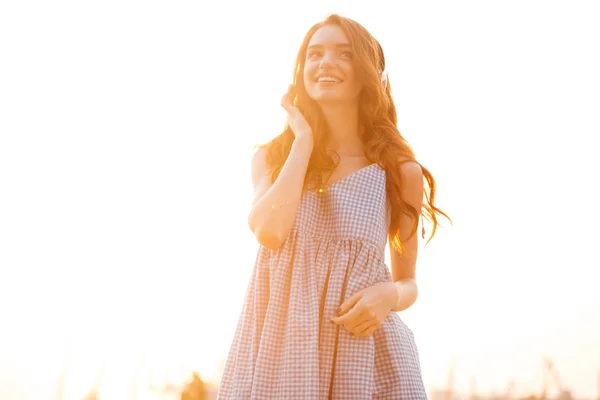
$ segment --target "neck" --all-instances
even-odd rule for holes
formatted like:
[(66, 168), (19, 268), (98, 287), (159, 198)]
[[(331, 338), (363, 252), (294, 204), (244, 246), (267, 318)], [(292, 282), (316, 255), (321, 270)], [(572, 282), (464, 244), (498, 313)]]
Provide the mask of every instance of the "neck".
[(364, 153), (364, 146), (360, 138), (359, 117), (358, 111), (359, 107), (356, 101), (351, 103), (343, 103), (322, 105), (321, 108), (329, 128), (331, 136), (325, 145), (327, 149), (333, 150), (342, 157), (347, 156), (362, 156)]

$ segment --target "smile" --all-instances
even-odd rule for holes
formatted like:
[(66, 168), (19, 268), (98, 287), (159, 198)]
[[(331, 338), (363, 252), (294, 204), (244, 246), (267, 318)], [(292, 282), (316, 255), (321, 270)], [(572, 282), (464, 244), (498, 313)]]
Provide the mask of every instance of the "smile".
[(340, 83), (344, 81), (334, 76), (328, 75), (322, 75), (324, 76), (319, 76), (316, 80), (316, 82), (321, 83)]

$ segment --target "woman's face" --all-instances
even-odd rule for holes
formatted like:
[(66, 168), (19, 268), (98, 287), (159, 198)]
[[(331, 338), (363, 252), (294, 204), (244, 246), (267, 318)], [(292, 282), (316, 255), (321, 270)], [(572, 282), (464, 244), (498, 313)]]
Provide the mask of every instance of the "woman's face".
[(362, 88), (362, 84), (358, 79), (354, 64), (354, 55), (348, 39), (343, 30), (338, 25), (327, 25), (318, 29), (312, 37), (308, 45), (304, 68), (304, 78), (305, 88), (311, 98), (320, 103), (342, 102), (356, 99)]

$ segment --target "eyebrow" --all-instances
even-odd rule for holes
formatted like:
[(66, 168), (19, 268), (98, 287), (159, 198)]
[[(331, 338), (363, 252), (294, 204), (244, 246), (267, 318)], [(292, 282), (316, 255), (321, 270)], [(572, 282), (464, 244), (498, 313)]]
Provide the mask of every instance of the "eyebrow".
[[(334, 46), (337, 48), (341, 48), (350, 47), (352, 46), (348, 43), (338, 43)], [(321, 44), (313, 44), (308, 47), (308, 49), (321, 48), (322, 48), (325, 46)]]

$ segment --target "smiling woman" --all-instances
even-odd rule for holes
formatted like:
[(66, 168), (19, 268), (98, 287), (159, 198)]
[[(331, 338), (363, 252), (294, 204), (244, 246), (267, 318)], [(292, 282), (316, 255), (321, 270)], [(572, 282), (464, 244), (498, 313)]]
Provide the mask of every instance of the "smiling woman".
[[(338, 26), (325, 25), (314, 34), (308, 47), (304, 72), (305, 89), (313, 99), (319, 102), (335, 101), (345, 98), (355, 98), (359, 95), (362, 85), (355, 75), (354, 58), (351, 44), (347, 42), (346, 35)], [(330, 68), (335, 64), (337, 69)]]
[[(132, 398), (132, 379), (140, 383), (140, 390), (178, 383), (168, 377), (180, 364), (199, 371), (205, 381), (219, 382), (251, 273), (269, 288), (247, 288), (255, 308), (247, 304), (242, 334), (253, 338), (249, 358), (233, 350), (231, 361), (257, 390), (266, 378), (273, 384), (267, 398), (278, 397), (277, 387), (295, 367), (309, 393), (318, 375), (327, 397), (336, 330), (340, 326), (333, 395), (343, 379), (353, 341), (376, 342), (376, 360), (390, 347), (380, 346), (382, 325), (368, 337), (353, 336), (351, 321), (327, 322), (358, 287), (375, 282), (352, 272), (390, 269), (405, 301), (414, 300), (416, 285), (410, 281), (414, 257), (393, 258), (386, 246), (386, 265), (352, 257), (350, 244), (377, 255), (360, 219), (373, 218), (384, 167), (386, 183), (393, 190), (402, 169), (390, 163), (397, 150), (389, 89), (382, 66), (389, 72), (400, 132), (440, 183), (436, 201), (461, 223), (438, 231), (426, 248), (418, 227), (417, 303), (398, 315), (415, 332), (424, 382), (430, 391), (447, 387), (449, 362), (456, 358), (455, 397), (480, 397), (505, 391), (507, 378), (515, 378), (515, 399), (539, 394), (544, 384), (541, 359), (552, 356), (564, 384), (579, 398), (600, 398), (596, 383), (600, 352), (600, 294), (597, 283), (600, 212), (600, 192), (589, 184), (598, 180), (600, 158), (593, 141), (600, 130), (600, 57), (596, 57), (600, 28), (591, 2), (436, 2), (401, 2), (367, 1), (307, 0), (291, 14), (287, 3), (270, 3), (268, 14), (251, 2), (43, 2), (2, 2), (0, 14), (2, 61), (0, 144), (0, 399), (81, 399), (102, 369), (101, 399)], [(378, 64), (379, 47), (359, 30), (342, 27), (345, 37), (316, 37), (322, 22), (302, 41), (306, 32), (327, 11), (336, 9), (356, 19), (374, 34), (385, 50), (385, 63)], [(273, 139), (255, 158), (256, 199), (249, 232), (245, 219), (254, 194), (246, 177), (252, 144)], [(289, 108), (291, 127), (280, 136), (285, 111), (274, 104), (292, 82), (295, 89)], [(363, 87), (356, 100), (361, 117), (356, 129), (353, 95), (340, 95), (348, 83), (347, 66)], [(306, 75), (322, 92), (309, 94), (304, 83), (305, 64), (321, 67)], [(584, 215), (571, 214), (574, 193), (583, 193)], [(267, 245), (256, 268), (255, 236)], [(269, 369), (263, 361), (272, 348), (280, 359)], [(138, 353), (146, 354), (146, 366), (138, 381)], [(295, 218), (311, 230), (300, 232), (285, 218)], [(329, 217), (336, 233), (329, 237), (322, 225)], [(294, 338), (283, 350), (272, 338)], [(141, 392), (136, 400), (157, 399), (160, 394)], [(357, 235), (345, 238), (347, 216)], [(337, 262), (329, 259), (330, 246), (339, 246)], [(351, 267), (345, 293), (340, 273)], [(339, 101), (312, 100), (316, 95), (338, 96)], [(295, 255), (289, 266), (283, 263), (285, 254)], [(323, 361), (315, 362), (316, 341)], [(297, 69), (287, 68), (299, 53)], [(61, 380), (65, 396), (55, 396)], [(301, 352), (298, 363), (286, 355)], [(411, 226), (393, 215), (401, 228)], [(236, 378), (228, 385), (243, 388)], [(469, 393), (472, 379), (478, 393)]]
[[(345, 399), (349, 398), (406, 399), (427, 399), (413, 333), (395, 312), (409, 308), (417, 298), (415, 275), (418, 221), (423, 208), (436, 226), (436, 213), (445, 215), (434, 206), (435, 183), (430, 173), (416, 161), (411, 149), (396, 128), (396, 114), (385, 70), (385, 59), (380, 45), (359, 23), (334, 14), (309, 30), (299, 51), (293, 84), (281, 100), (288, 115), (288, 125), (282, 134), (257, 151), (253, 159), (252, 173), (255, 192), (248, 224), (261, 245), (218, 393), (219, 399)], [(392, 255), (391, 272), (383, 260), (388, 236)], [(429, 184), (429, 195), (424, 190), (424, 176)]]

